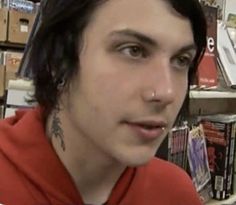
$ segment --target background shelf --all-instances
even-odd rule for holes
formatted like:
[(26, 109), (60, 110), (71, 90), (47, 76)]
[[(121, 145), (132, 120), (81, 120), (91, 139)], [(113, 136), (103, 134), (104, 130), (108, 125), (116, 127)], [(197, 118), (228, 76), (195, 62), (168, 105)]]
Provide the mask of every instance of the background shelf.
[(235, 194), (231, 196), (230, 197), (230, 198), (226, 200), (219, 201), (215, 200), (212, 200), (206, 203), (205, 205), (224, 205), (232, 203), (236, 201), (236, 194)]
[(191, 90), (189, 96), (190, 94), (190, 98), (199, 99), (216, 98), (236, 98), (236, 89), (233, 93), (233, 91), (199, 91)]

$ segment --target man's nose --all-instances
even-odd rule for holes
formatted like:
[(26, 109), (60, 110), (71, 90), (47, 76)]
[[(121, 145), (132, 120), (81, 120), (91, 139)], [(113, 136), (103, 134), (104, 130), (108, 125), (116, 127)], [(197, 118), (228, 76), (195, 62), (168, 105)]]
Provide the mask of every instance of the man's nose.
[(160, 62), (155, 66), (159, 66), (157, 67), (153, 67), (153, 68), (146, 71), (145, 76), (146, 83), (144, 83), (145, 87), (143, 88), (142, 95), (143, 100), (147, 102), (155, 102), (161, 105), (166, 105), (170, 104), (174, 101), (175, 93), (176, 86), (179, 86), (173, 81), (175, 81), (174, 76), (174, 72), (170, 66), (169, 63), (165, 62), (160, 63)]

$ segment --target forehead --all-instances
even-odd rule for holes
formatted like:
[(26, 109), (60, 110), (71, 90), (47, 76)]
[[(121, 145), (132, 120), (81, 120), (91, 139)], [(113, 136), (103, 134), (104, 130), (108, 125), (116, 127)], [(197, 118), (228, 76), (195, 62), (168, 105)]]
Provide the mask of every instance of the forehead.
[(167, 41), (171, 39), (174, 41), (172, 42), (187, 44), (193, 43), (193, 35), (189, 19), (183, 17), (173, 9), (171, 5), (165, 0), (108, 0), (103, 4), (94, 12), (93, 17), (91, 21), (87, 27), (90, 33), (94, 36), (102, 34), (107, 35), (112, 32), (117, 30), (128, 29), (134, 30), (152, 37), (153, 39), (157, 38), (161, 41)]

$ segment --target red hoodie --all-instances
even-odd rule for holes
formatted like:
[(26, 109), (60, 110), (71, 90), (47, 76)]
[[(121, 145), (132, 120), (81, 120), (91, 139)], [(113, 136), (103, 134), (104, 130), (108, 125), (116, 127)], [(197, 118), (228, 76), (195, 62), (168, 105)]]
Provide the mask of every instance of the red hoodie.
[[(37, 108), (29, 111), (18, 111), (13, 117), (0, 121), (0, 204), (9, 205), (83, 205), (82, 199), (69, 174), (57, 156), (45, 135), (44, 122), (42, 115), (41, 109)], [(176, 166), (168, 162), (158, 159), (152, 159), (147, 165), (136, 168), (127, 168), (113, 189), (108, 201), (107, 205), (202, 205), (191, 181), (187, 174), (182, 170)]]

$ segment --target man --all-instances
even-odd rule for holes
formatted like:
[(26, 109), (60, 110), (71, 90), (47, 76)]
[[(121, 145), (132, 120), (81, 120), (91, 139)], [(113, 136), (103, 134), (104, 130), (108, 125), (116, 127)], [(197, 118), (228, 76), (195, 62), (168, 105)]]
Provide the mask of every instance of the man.
[(42, 22), (33, 44), (31, 58), (35, 88), (35, 97), (40, 106), (30, 111), (19, 112), (13, 117), (1, 122), (0, 129), (1, 142), (0, 147), (0, 161), (1, 165), (0, 182), (0, 202), (5, 204), (30, 205), (80, 205), (84, 204), (105, 205), (200, 205), (201, 203), (190, 179), (184, 171), (172, 164), (152, 157), (174, 123), (186, 97), (191, 77), (195, 72), (205, 47), (205, 39), (206, 35), (205, 22), (198, 0), (110, 0), (106, 1), (102, 0), (50, 0), (46, 6), (42, 18)]

